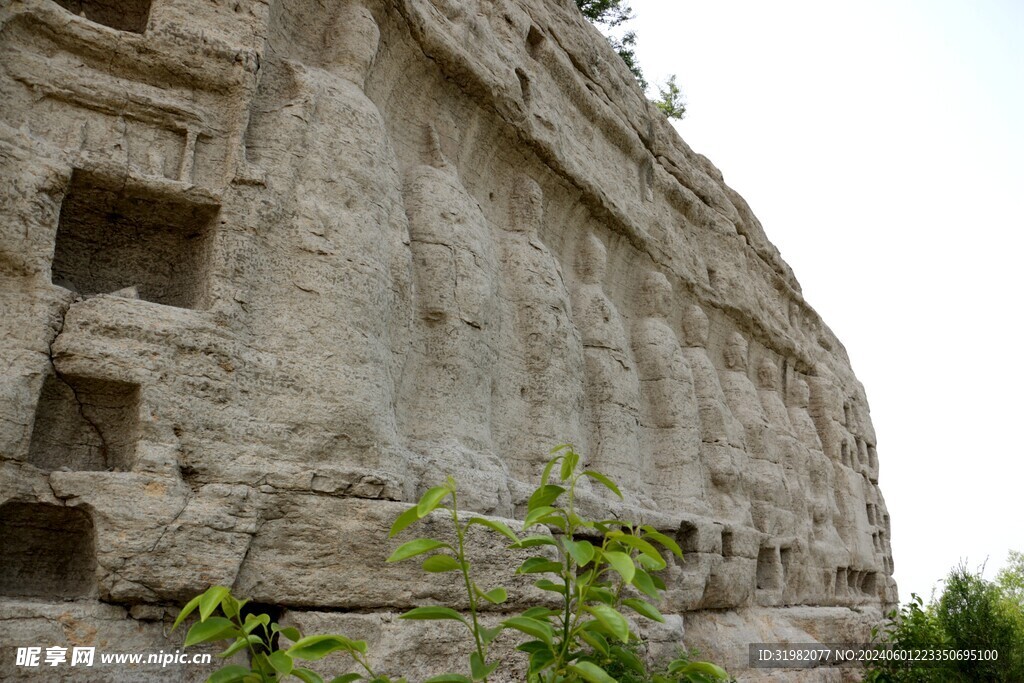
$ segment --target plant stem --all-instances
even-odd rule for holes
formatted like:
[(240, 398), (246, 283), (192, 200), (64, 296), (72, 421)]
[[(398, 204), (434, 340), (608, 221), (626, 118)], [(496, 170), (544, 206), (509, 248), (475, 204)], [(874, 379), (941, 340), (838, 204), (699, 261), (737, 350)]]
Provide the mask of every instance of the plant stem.
[[(464, 538), (465, 530), (459, 523), (456, 491), (452, 491), (452, 509), (453, 523), (457, 534), (458, 558), (468, 597), (472, 623), (472, 630), (477, 652), (480, 658), (481, 664), (486, 664), (486, 655), (480, 632), (480, 628), (477, 613), (477, 602), (465, 557), (464, 546)], [(487, 683), (487, 677), (482, 680)]]

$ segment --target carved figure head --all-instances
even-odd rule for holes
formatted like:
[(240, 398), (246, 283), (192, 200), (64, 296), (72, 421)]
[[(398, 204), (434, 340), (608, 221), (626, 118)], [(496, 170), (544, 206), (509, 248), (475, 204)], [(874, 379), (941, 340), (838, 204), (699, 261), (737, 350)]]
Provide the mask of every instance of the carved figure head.
[(795, 375), (792, 382), (789, 383), (788, 387), (789, 401), (791, 405), (805, 408), (809, 406), (810, 392), (809, 387), (806, 381), (799, 375)]
[(682, 332), (684, 344), (689, 347), (706, 347), (709, 334), (709, 322), (707, 316), (701, 307), (697, 305), (692, 305), (684, 310), (682, 318)]
[(607, 253), (604, 244), (592, 233), (588, 233), (581, 244), (576, 257), (575, 265), (576, 271), (584, 284), (598, 284), (603, 281), (606, 269), (607, 259)]
[(757, 371), (759, 387), (770, 390), (778, 390), (778, 369), (775, 363), (766, 357), (761, 360)]
[(725, 361), (728, 369), (739, 371), (745, 371), (747, 367), (747, 360), (748, 346), (746, 341), (740, 333), (734, 332), (730, 337), (726, 345), (724, 352)]
[(539, 185), (531, 178), (523, 173), (515, 178), (512, 194), (510, 213), (511, 222), (509, 230), (535, 234), (539, 232), (543, 221), (543, 194)]
[(665, 275), (657, 271), (649, 271), (645, 276), (641, 288), (641, 303), (642, 314), (647, 316), (664, 318), (668, 313), (672, 295), (672, 287)]

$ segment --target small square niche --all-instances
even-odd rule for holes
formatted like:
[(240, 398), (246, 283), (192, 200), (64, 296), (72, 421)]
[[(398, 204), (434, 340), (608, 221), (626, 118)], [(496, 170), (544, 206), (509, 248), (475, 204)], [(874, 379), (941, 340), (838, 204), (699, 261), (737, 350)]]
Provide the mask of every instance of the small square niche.
[(134, 464), (138, 431), (139, 385), (100, 379), (49, 375), (44, 382), (37, 408), (29, 449), (28, 462), (44, 470), (103, 471), (130, 471)]
[(94, 528), (90, 515), (78, 508), (27, 502), (11, 502), (0, 505), (0, 532), (4, 545), (3, 560), (0, 564), (0, 596), (29, 597), (55, 599), (69, 599), (88, 596), (94, 592), (96, 560)]
[(91, 21), (107, 26), (116, 30), (138, 33), (143, 33), (146, 29), (151, 8), (152, 0), (54, 0), (57, 4), (78, 16), (82, 16)]
[(207, 304), (210, 252), (218, 206), (198, 203), (127, 182), (75, 170), (61, 208), (51, 274), (52, 283), (84, 295), (107, 293), (134, 288), (139, 298), (156, 303), (185, 308), (202, 308)]

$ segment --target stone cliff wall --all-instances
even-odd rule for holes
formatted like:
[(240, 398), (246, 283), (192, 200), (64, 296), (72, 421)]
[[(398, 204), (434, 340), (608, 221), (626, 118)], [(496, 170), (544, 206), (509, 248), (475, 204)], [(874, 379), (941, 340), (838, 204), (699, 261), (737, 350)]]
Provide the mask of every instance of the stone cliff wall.
[[(5, 675), (13, 645), (88, 644), (115, 651), (168, 649), (167, 620), (181, 602), (214, 582), (228, 585), (306, 626), (364, 634), (381, 658), (416, 676), (450, 651), (445, 630), (391, 622), (395, 613), (429, 600), (460, 598), (444, 579), (385, 564), (389, 522), (424, 489), (451, 472), (473, 510), (508, 517), (520, 510), (550, 446), (572, 440), (595, 467), (615, 477), (630, 495), (617, 507), (594, 493), (589, 506), (650, 521), (680, 539), (687, 557), (667, 570), (669, 626), (651, 634), (654, 649), (684, 642), (740, 671), (748, 642), (864, 640), (867, 625), (896, 599), (886, 510), (866, 397), (839, 342), (804, 300), (797, 282), (749, 209), (708, 160), (692, 151), (641, 94), (628, 70), (568, 0), (338, 0), (12, 0), (0, 8), (0, 362), (4, 369), (0, 408), (0, 641)], [(487, 545), (480, 561), (507, 575), (505, 551)], [(173, 667), (145, 675), (178, 679), (200, 674)], [(529, 592), (512, 580), (514, 608)]]

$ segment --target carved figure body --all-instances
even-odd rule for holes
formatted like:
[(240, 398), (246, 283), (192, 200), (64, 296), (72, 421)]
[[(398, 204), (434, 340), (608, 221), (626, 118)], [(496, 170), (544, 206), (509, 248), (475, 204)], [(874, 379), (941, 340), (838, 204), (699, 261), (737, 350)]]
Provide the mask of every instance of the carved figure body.
[(633, 326), (633, 344), (642, 401), (640, 420), (644, 446), (640, 453), (651, 454), (642, 468), (649, 492), (662, 509), (700, 509), (706, 507), (705, 478), (700, 457), (701, 441), (697, 399), (695, 393), (693, 376), (678, 340), (666, 320), (672, 292), (671, 285), (663, 274), (653, 271), (647, 274), (643, 282), (640, 300), (642, 318)]
[(585, 362), (586, 394), (589, 428), (588, 450), (595, 467), (611, 476), (625, 489), (640, 492), (643, 478), (639, 473), (643, 468), (638, 436), (639, 410), (639, 384), (637, 374), (628, 352), (628, 339), (624, 325), (614, 305), (604, 292), (602, 286), (606, 263), (606, 248), (595, 235), (591, 234), (584, 238), (576, 259), (577, 280), (572, 290), (573, 314), (582, 336)]
[(733, 521), (751, 524), (749, 500), (743, 490), (743, 471), (747, 458), (745, 453), (743, 428), (732, 413), (724, 396), (717, 371), (706, 350), (709, 332), (708, 318), (700, 306), (694, 305), (684, 310), (682, 332), (683, 345), (682, 352), (689, 364), (692, 373), (697, 401), (701, 438), (701, 458), (707, 478), (706, 484), (711, 504), (718, 514)]
[(442, 156), (435, 134), (430, 131), (431, 163), (415, 167), (407, 176), (405, 195), (412, 249), (418, 323), (413, 354), (405, 373), (406, 383), (400, 408), (403, 430), (420, 441), (456, 443), (475, 451), (492, 451), (491, 418), (492, 371), (495, 359), (492, 317), (496, 308), (496, 284), (497, 258), (486, 220), (476, 201), (463, 188), (454, 169)]
[(539, 233), (543, 220), (543, 196), (536, 182), (524, 175), (515, 180), (509, 226), (503, 236), (502, 265), (503, 296), (512, 308), (513, 346), (516, 350), (514, 375), (502, 382), (504, 413), (517, 419), (502, 420), (501, 451), (508, 454), (511, 472), (522, 481), (534, 482), (548, 456), (548, 449), (555, 445), (568, 442), (582, 444), (581, 418), (583, 411), (583, 353), (580, 333), (571, 321), (570, 298), (557, 259), (540, 240)]
[[(279, 286), (299, 289), (304, 298), (270, 311), (275, 327), (303, 333), (280, 338), (290, 346), (289, 357), (306, 357), (318, 367), (302, 394), (310, 400), (295, 401), (295, 421), (309, 427), (300, 433), (320, 442), (307, 445), (315, 457), (362, 465), (380, 465), (381, 454), (397, 442), (394, 408), (397, 376), (408, 344), (410, 272), (407, 225), (396, 161), (381, 113), (362, 89), (377, 52), (380, 32), (367, 9), (350, 1), (338, 11), (324, 14), (331, 21), (318, 23), (282, 10), (280, 43), (289, 49), (288, 54), (271, 53), (261, 90), (263, 98), (252, 124), (261, 143), (250, 147), (271, 186), (291, 189), (292, 204), (287, 221), (280, 225), (280, 249), (271, 253), (282, 262), (274, 272), (290, 274)], [(297, 437), (292, 450), (303, 452)]]
[(767, 416), (762, 407), (756, 388), (747, 374), (747, 342), (739, 333), (734, 333), (727, 342), (724, 353), (726, 368), (720, 372), (723, 392), (732, 411), (743, 425), (750, 457), (747, 467), (748, 492), (752, 501), (754, 523), (761, 530), (772, 535), (791, 535), (795, 526), (793, 513), (788, 510), (790, 499), (780, 455), (772, 437)]

